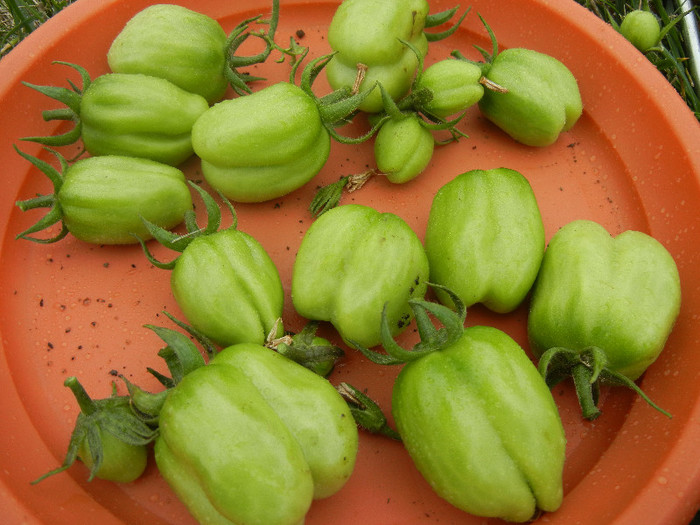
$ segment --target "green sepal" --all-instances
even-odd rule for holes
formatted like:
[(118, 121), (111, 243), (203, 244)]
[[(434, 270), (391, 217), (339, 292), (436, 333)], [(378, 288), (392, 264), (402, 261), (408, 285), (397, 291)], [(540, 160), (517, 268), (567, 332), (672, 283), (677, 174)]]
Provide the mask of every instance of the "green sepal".
[(424, 27), (427, 28), (437, 27), (438, 26), (448, 22), (455, 14), (459, 10), (459, 5), (454, 7), (437, 13), (429, 14), (426, 17)]
[[(192, 181), (188, 181), (191, 187), (195, 189), (201, 197), (206, 209), (207, 221), (206, 225), (203, 229), (196, 223), (194, 211), (185, 212), (184, 222), (187, 233), (180, 235), (156, 225), (144, 218), (141, 218), (150, 235), (160, 244), (177, 252), (182, 253), (189, 244), (196, 238), (218, 232), (221, 224), (222, 216), (219, 206), (213, 197), (206, 191)], [(178, 256), (168, 262), (160, 261), (154, 257), (144, 240), (136, 236), (149, 262), (160, 269), (172, 270), (175, 266)], [(231, 202), (219, 192), (219, 196), (232, 215), (233, 221), (227, 229), (235, 229), (237, 225), (237, 214)]]
[(157, 427), (159, 420), (159, 415), (163, 405), (169, 393), (168, 389), (156, 393), (152, 393), (145, 390), (131, 382), (121, 374), (120, 377), (126, 384), (129, 394), (132, 409), (139, 418), (150, 426)]
[[(150, 425), (157, 426), (161, 409), (170, 389), (174, 387), (189, 373), (207, 364), (204, 357), (196, 345), (185, 334), (169, 328), (148, 324), (144, 327), (153, 330), (167, 345), (158, 352), (158, 356), (164, 360), (168, 369), (170, 376), (161, 373), (148, 366), (147, 371), (152, 375), (164, 386), (165, 390), (155, 393), (149, 392), (134, 384), (124, 377), (120, 376), (125, 382), (130, 395), (132, 408), (139, 418)], [(192, 327), (177, 319), (171, 314), (167, 312), (162, 312), (177, 325), (182, 328), (203, 347), (208, 358), (213, 357), (219, 350), (211, 340)]]
[(320, 324), (316, 321), (309, 321), (298, 334), (290, 334), (272, 342), (272, 347), (279, 353), (321, 376), (326, 377), (331, 373), (337, 360), (344, 356), (344, 351), (339, 347), (315, 335)]
[(349, 182), (350, 176), (342, 176), (338, 181), (319, 188), (313, 198), (309, 206), (309, 210), (314, 217), (318, 217), (325, 212), (337, 206), (341, 199), (343, 190)]
[(671, 414), (658, 406), (648, 397), (634, 381), (607, 366), (607, 359), (603, 350), (596, 347), (587, 348), (579, 352), (567, 348), (555, 347), (544, 352), (540, 358), (537, 368), (547, 384), (551, 388), (568, 377), (572, 377), (583, 417), (588, 420), (595, 420), (601, 413), (598, 407), (599, 390), (601, 384), (625, 386), (633, 390), (653, 408), (670, 418)]
[(226, 64), (224, 70), (224, 75), (232, 88), (237, 95), (241, 96), (252, 93), (252, 90), (248, 84), (254, 81), (265, 79), (257, 77), (252, 77), (244, 73), (238, 71), (238, 68), (252, 65), (264, 62), (272, 49), (266, 42), (266, 50), (257, 55), (245, 57), (234, 56), (237, 50), (250, 35), (250, 33), (245, 32), (248, 28), (248, 24), (261, 18), (257, 16), (243, 21), (237, 25), (228, 37), (225, 50), (226, 58)]
[(130, 408), (130, 396), (119, 396), (116, 392), (116, 385), (113, 384), (112, 395), (108, 398), (95, 400), (91, 399), (76, 377), (71, 376), (65, 380), (64, 385), (71, 389), (81, 410), (72, 433), (65, 459), (60, 467), (45, 474), (30, 483), (35, 484), (53, 475), (64, 471), (71, 467), (78, 457), (80, 447), (85, 441), (93, 461), (88, 481), (92, 480), (101, 467), (104, 455), (100, 432), (107, 432), (121, 441), (130, 445), (139, 446), (148, 444), (155, 439), (157, 433), (136, 415)]
[(389, 426), (385, 415), (377, 403), (368, 396), (353, 386), (345, 382), (341, 382), (336, 388), (346, 402), (355, 421), (358, 426), (373, 434), (379, 434), (401, 442), (400, 434)]
[[(279, 19), (279, 0), (272, 0), (272, 13), (269, 20), (263, 21), (260, 16), (252, 17), (243, 21), (236, 26), (227, 39), (226, 51), (227, 63), (223, 73), (236, 94), (241, 96), (253, 93), (249, 84), (255, 81), (265, 80), (265, 78), (252, 76), (247, 73), (239, 72), (239, 68), (246, 67), (265, 62), (269, 57), (273, 50), (278, 50), (281, 54), (281, 58), (276, 61), (282, 63), (287, 56), (291, 57), (293, 65), (297, 64), (300, 58), (306, 55), (309, 49), (299, 45), (290, 36), (290, 44), (288, 48), (281, 47), (274, 41)], [(265, 41), (265, 49), (258, 54), (246, 56), (236, 56), (234, 52), (251, 36), (257, 37)], [(251, 32), (247, 31), (250, 24), (257, 21), (268, 24), (268, 31), (257, 31)]]
[[(454, 344), (462, 335), (464, 331), (464, 322), (466, 318), (466, 309), (463, 302), (449, 288), (428, 282), (430, 286), (439, 288), (449, 295), (455, 306), (455, 311), (441, 304), (422, 300), (409, 300), (409, 304), (414, 312), (420, 339), (410, 350), (404, 349), (394, 340), (386, 314), (386, 304), (382, 313), (381, 328), (381, 343), (386, 353), (378, 352), (367, 348), (354, 341), (348, 341), (365, 356), (374, 363), (385, 365), (398, 365), (407, 363)], [(435, 317), (443, 325), (440, 329), (434, 326), (429, 314)]]
[[(455, 33), (469, 12), (472, 7), (468, 7), (456, 23), (446, 30), (441, 32), (432, 33), (428, 32), (423, 32), (429, 42), (434, 42), (443, 40)], [(437, 26), (447, 22), (452, 19), (452, 18), (459, 8), (459, 6), (455, 7), (426, 17), (425, 27), (428, 28)]]
[(313, 198), (309, 206), (309, 212), (316, 218), (327, 211), (339, 205), (344, 190), (350, 193), (359, 189), (363, 186), (368, 179), (377, 174), (376, 170), (368, 170), (361, 173), (343, 176), (338, 181), (319, 188)]
[(215, 345), (211, 339), (204, 334), (193, 327), (178, 319), (167, 311), (163, 311), (163, 314), (167, 316), (171, 321), (191, 335), (204, 350), (208, 359), (212, 358), (219, 352), (219, 348)]
[(73, 68), (80, 74), (83, 86), (79, 87), (69, 81), (70, 88), (55, 86), (44, 86), (23, 82), (22, 84), (33, 89), (46, 96), (66, 105), (68, 107), (58, 110), (48, 110), (43, 112), (42, 116), (45, 121), (58, 120), (70, 120), (74, 121), (74, 127), (68, 132), (55, 136), (40, 136), (24, 137), (20, 140), (34, 142), (53, 147), (64, 146), (75, 143), (81, 137), (82, 125), (80, 119), (80, 110), (83, 92), (89, 87), (92, 81), (86, 69), (76, 64), (62, 61), (54, 61), (53, 64), (65, 65)]
[[(56, 242), (66, 237), (69, 232), (63, 220), (63, 212), (56, 197), (63, 184), (63, 174), (67, 168), (67, 163), (64, 157), (56, 151), (47, 148), (48, 151), (55, 155), (61, 165), (61, 172), (48, 163), (33, 156), (23, 152), (14, 146), (16, 152), (31, 163), (49, 178), (53, 186), (53, 194), (47, 195), (40, 195), (36, 197), (16, 202), (17, 206), (23, 211), (39, 208), (49, 208), (48, 212), (38, 221), (33, 225), (16, 235), (16, 239), (23, 239), (42, 244), (48, 244)], [(61, 230), (54, 237), (46, 238), (31, 237), (31, 235), (55, 225), (61, 221)]]
[(196, 345), (186, 336), (180, 332), (172, 329), (148, 324), (144, 326), (150, 329), (156, 333), (167, 345), (158, 352), (158, 355), (164, 359), (171, 375), (170, 381), (165, 386), (170, 387), (178, 384), (184, 376), (200, 367), (205, 365), (205, 361)]
[[(375, 126), (359, 137), (350, 137), (339, 134), (335, 128), (349, 123), (357, 113), (360, 105), (375, 88), (354, 93), (350, 88), (344, 87), (322, 97), (317, 97), (313, 91), (313, 83), (336, 53), (332, 52), (316, 58), (307, 64), (302, 71), (299, 86), (316, 103), (322, 123), (334, 140), (344, 144), (358, 144), (369, 140), (379, 127)], [(294, 71), (291, 76), (291, 82), (294, 77)]]

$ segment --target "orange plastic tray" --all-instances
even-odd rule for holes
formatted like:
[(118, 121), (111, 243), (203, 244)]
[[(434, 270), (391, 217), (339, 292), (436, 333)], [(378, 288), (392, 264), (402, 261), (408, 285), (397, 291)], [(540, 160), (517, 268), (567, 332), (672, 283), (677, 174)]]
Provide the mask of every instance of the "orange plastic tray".
[[(364, 203), (402, 216), (422, 238), (432, 197), (440, 186), (463, 171), (504, 166), (518, 170), (530, 180), (541, 207), (548, 239), (563, 224), (581, 217), (598, 221), (615, 234), (627, 229), (643, 230), (660, 240), (676, 258), (682, 279), (683, 305), (678, 323), (662, 355), (641, 380), (641, 387), (674, 417), (668, 420), (625, 389), (603, 389), (601, 418), (593, 422), (582, 421), (570, 383), (554, 389), (568, 438), (564, 502), (559, 511), (540, 517), (540, 524), (687, 524), (700, 504), (700, 215), (700, 126), (684, 103), (648, 61), (612, 29), (572, 0), (475, 0), (463, 27), (449, 40), (432, 45), (427, 63), (446, 57), (453, 48), (478, 59), (474, 44), (490, 48), (477, 11), (491, 24), (503, 48), (521, 46), (548, 53), (562, 60), (579, 79), (585, 110), (578, 124), (551, 146), (540, 150), (518, 145), (472, 110), (460, 126), (470, 137), (438, 149), (426, 173), (403, 187), (375, 177), (360, 191), (344, 197), (344, 202)], [(52, 158), (34, 144), (19, 142), (20, 137), (64, 131), (64, 126), (42, 122), (40, 111), (56, 105), (19, 82), (64, 85), (66, 77), (79, 81), (69, 68), (51, 64), (54, 59), (80, 63), (94, 76), (108, 71), (105, 55), (110, 43), (128, 19), (151, 2), (143, 0), (81, 0), (48, 21), (0, 62), (0, 155), (4, 190), (0, 196), (0, 324), (2, 351), (0, 361), (0, 513), (5, 523), (190, 524), (194, 522), (163, 481), (152, 461), (142, 479), (126, 485), (86, 480), (87, 469), (80, 464), (33, 487), (29, 482), (62, 462), (78, 408), (63, 380), (75, 374), (95, 398), (108, 396), (115, 371), (148, 388), (158, 388), (145, 367), (166, 371), (157, 354), (163, 343), (142, 324), (151, 323), (174, 327), (161, 313), (164, 308), (180, 316), (169, 290), (169, 272), (151, 267), (138, 247), (92, 246), (69, 237), (54, 245), (39, 245), (13, 238), (38, 218), (38, 212), (20, 213), (14, 202), (51, 189), (47, 179), (12, 150), (13, 143), (32, 154)], [(440, 500), (423, 481), (399, 443), (362, 433), (357, 469), (341, 493), (312, 505), (307, 525), (328, 524), (499, 523), (468, 515)], [(312, 219), (306, 208), (318, 186), (373, 166), (371, 145), (349, 146), (334, 144), (329, 162), (313, 182), (282, 199), (255, 205), (237, 205), (240, 228), (259, 239), (277, 263), (287, 294), (290, 289), (291, 266), (301, 238)], [(329, 51), (325, 33), (338, 0), (282, 0), (278, 41), (284, 45), (299, 31), (314, 57)], [(388, 411), (392, 381), (399, 368), (378, 367), (351, 350), (330, 379), (364, 388)], [(228, 32), (247, 16), (269, 12), (269, 3), (262, 0), (184, 0), (176, 2), (217, 18)], [(505, 330), (526, 348), (526, 304), (510, 315), (494, 315), (477, 306), (469, 310), (467, 324), (490, 324)], [(288, 79), (288, 65), (271, 61), (253, 71), (273, 81)], [(287, 296), (286, 327), (299, 330), (303, 325)], [(195, 158), (184, 167), (191, 179), (202, 179)], [(431, 1), (432, 13), (453, 6), (452, 2)], [(416, 335), (410, 329), (401, 339), (409, 345)], [(319, 77), (318, 92), (328, 88)]]

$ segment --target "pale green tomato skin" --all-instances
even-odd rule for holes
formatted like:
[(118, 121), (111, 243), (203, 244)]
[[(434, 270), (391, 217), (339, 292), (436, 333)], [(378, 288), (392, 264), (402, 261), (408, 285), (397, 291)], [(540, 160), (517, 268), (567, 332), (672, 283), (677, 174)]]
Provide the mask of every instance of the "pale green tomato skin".
[(649, 11), (639, 10), (635, 10), (628, 13), (624, 18), (620, 26), (620, 33), (628, 40), (639, 50), (644, 52), (656, 46), (659, 42), (661, 34), (661, 30), (659, 22), (655, 15)]
[(188, 159), (193, 153), (191, 134), (194, 123), (209, 107), (207, 101), (199, 95), (188, 92), (164, 79), (147, 75), (109, 73), (96, 78), (83, 93), (80, 107), (81, 135), (86, 150), (93, 155), (118, 155), (145, 158), (176, 166)]
[(577, 81), (571, 71), (561, 62), (552, 56), (529, 49), (519, 48), (511, 48), (500, 52), (493, 61), (485, 76), (490, 81), (507, 90), (503, 93), (487, 88), (479, 102), (479, 108), (486, 117), (515, 140), (525, 145), (541, 147), (553, 144), (562, 132), (570, 130), (579, 119), (583, 111), (583, 105)]
[(381, 213), (367, 206), (350, 204), (331, 209), (320, 216), (307, 231), (300, 246), (293, 268), (291, 296), (296, 312), (309, 319), (331, 322), (345, 342), (356, 342), (368, 348), (381, 343), (380, 330), (383, 308), (387, 302), (387, 318), (393, 333), (397, 334), (404, 330), (412, 318), (412, 312), (408, 303), (408, 299), (424, 297), (427, 287), (428, 263), (421, 241), (402, 218), (390, 213)]
[[(131, 483), (140, 477), (146, 469), (148, 458), (148, 450), (146, 446), (128, 444), (100, 428), (99, 432), (103, 450), (103, 461), (95, 475), (98, 478), (118, 483)], [(79, 448), (78, 456), (88, 469), (93, 469), (94, 459), (87, 444), (87, 440), (84, 440)]]
[(418, 176), (427, 168), (433, 155), (435, 142), (432, 133), (428, 129), (421, 125), (418, 117), (409, 116), (400, 120), (390, 119), (382, 125), (377, 134), (374, 145), (374, 153), (377, 167), (387, 178), (391, 183), (406, 183)]
[(563, 494), (562, 478), (566, 441), (558, 410), (548, 387), (532, 362), (516, 342), (503, 332), (491, 327), (468, 327), (456, 343), (406, 364), (395, 382), (392, 399), (392, 411), (403, 442), (418, 469), (438, 494), (453, 505), (471, 514), (520, 522), (531, 520), (539, 510), (554, 511), (561, 505)]
[(260, 243), (247, 233), (232, 229), (228, 229), (194, 239), (179, 257), (171, 275), (171, 288), (175, 299), (191, 325), (219, 344), (226, 345), (247, 342), (262, 344), (282, 316), (284, 293), (279, 274), (274, 263)]
[(155, 443), (155, 457), (159, 470), (178, 497), (200, 523), (247, 525), (296, 525), (302, 522), (313, 500), (313, 478), (300, 446), (283, 422), (248, 378), (227, 366), (211, 364), (188, 373), (169, 395), (160, 414), (159, 435)]
[(479, 82), (482, 77), (482, 70), (478, 65), (461, 60), (448, 59), (436, 62), (424, 70), (419, 79), (415, 88), (416, 90), (426, 88), (432, 92), (432, 99), (425, 105), (424, 110), (436, 117), (444, 119), (450, 116), (464, 111), (476, 104), (484, 95), (484, 86)]
[(317, 174), (326, 162), (330, 151), (330, 136), (322, 121), (315, 101), (299, 87), (286, 82), (280, 82), (247, 96), (223, 101), (213, 106), (198, 119), (192, 130), (192, 140), (195, 153), (201, 158), (203, 174), (209, 183), (231, 200), (242, 202), (261, 202), (285, 195), (305, 184)]
[(149, 240), (150, 235), (143, 222), (142, 217), (164, 228), (171, 228), (182, 222), (186, 211), (192, 209), (192, 199), (183, 172), (174, 167), (145, 159), (117, 156), (100, 156), (85, 158), (74, 163), (66, 171), (63, 183), (57, 195), (63, 214), (63, 221), (73, 236), (83, 241), (98, 244), (131, 244), (139, 242), (136, 236)]
[(327, 78), (332, 88), (352, 87), (355, 82), (358, 63), (367, 66), (367, 71), (360, 91), (374, 89), (360, 107), (362, 111), (373, 113), (381, 110), (383, 106), (379, 90), (374, 88), (378, 81), (395, 100), (401, 98), (408, 92), (419, 62), (414, 52), (399, 40), (405, 40), (414, 45), (423, 57), (427, 54), (428, 42), (423, 31), (429, 8), (427, 0), (344, 0), (336, 10), (328, 30), (329, 45), (337, 53), (326, 67)]
[[(545, 230), (536, 197), (527, 179), (517, 171), (505, 168), (488, 170), (473, 170), (459, 175), (439, 189), (433, 200), (426, 228), (425, 248), (430, 264), (431, 282), (445, 286), (455, 293), (467, 307), (479, 303), (500, 314), (514, 311), (524, 300), (536, 279), (545, 250)], [(453, 306), (450, 296), (437, 288), (436, 293), (442, 303)]]
[(608, 368), (635, 380), (655, 361), (663, 349), (680, 311), (681, 299), (680, 277), (674, 259), (662, 244), (646, 233), (628, 230), (613, 238), (603, 226), (592, 221), (576, 220), (562, 227), (550, 240), (532, 296), (528, 321), (528, 334), (533, 352), (537, 358), (550, 348), (559, 347), (577, 351), (598, 346), (605, 354)]
[(155, 445), (156, 462), (166, 480), (200, 523), (248, 525), (301, 525), (313, 500), (330, 496), (344, 486), (353, 471), (358, 445), (358, 431), (347, 404), (328, 381), (270, 349), (257, 344), (241, 344), (225, 348), (207, 365), (188, 374), (169, 394), (160, 415), (160, 432)]
[(224, 73), (227, 35), (217, 21), (205, 15), (180, 6), (168, 4), (156, 4), (143, 9), (130, 19), (112, 43), (107, 54), (108, 64), (114, 73), (138, 73), (163, 78), (185, 90), (203, 96), (210, 105), (222, 98), (228, 86)]
[(326, 498), (340, 490), (349, 479), (354, 469), (359, 439), (357, 427), (347, 405), (330, 382), (306, 368), (291, 362), (284, 356), (267, 348), (251, 344), (242, 344), (231, 347), (217, 357), (217, 361), (239, 369), (247, 376), (279, 416), (301, 446), (314, 481), (314, 499)]

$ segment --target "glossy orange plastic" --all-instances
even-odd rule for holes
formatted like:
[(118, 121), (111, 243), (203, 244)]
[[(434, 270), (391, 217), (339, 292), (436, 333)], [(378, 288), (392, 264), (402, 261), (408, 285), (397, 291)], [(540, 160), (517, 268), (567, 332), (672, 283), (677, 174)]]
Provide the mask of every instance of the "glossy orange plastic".
[[(447, 57), (454, 47), (478, 60), (474, 43), (488, 49), (490, 44), (476, 13), (483, 15), (504, 48), (524, 45), (563, 60), (579, 81), (585, 109), (579, 123), (550, 147), (539, 149), (518, 145), (473, 110), (459, 126), (470, 137), (437, 149), (428, 170), (406, 185), (393, 185), (379, 176), (343, 199), (400, 214), (422, 238), (432, 197), (440, 186), (463, 171), (501, 167), (516, 169), (529, 179), (541, 208), (548, 238), (561, 226), (574, 219), (594, 219), (614, 233), (633, 228), (652, 234), (670, 250), (680, 268), (683, 296), (682, 313), (663, 353), (641, 379), (641, 386), (654, 401), (674, 415), (670, 420), (624, 389), (604, 388), (601, 401), (602, 417), (590, 423), (582, 420), (571, 385), (565, 382), (554, 390), (568, 437), (564, 503), (558, 511), (538, 518), (541, 524), (687, 525), (700, 503), (700, 157), (700, 125), (670, 85), (631, 44), (577, 3), (567, 0), (475, 0), (463, 26), (452, 38), (432, 45), (427, 63)], [(81, 63), (94, 76), (107, 72), (106, 52), (111, 41), (131, 16), (151, 2), (144, 0), (79, 0), (42, 26), (0, 62), (0, 157), (2, 164), (0, 282), (0, 421), (0, 515), (4, 524), (193, 524), (193, 520), (150, 463), (145, 476), (128, 485), (86, 480), (87, 470), (80, 464), (35, 486), (30, 481), (61, 464), (78, 409), (63, 382), (68, 375), (77, 375), (92, 397), (107, 397), (116, 373), (151, 389), (159, 388), (145, 367), (164, 369), (156, 353), (163, 343), (142, 324), (151, 323), (173, 327), (161, 310), (181, 315), (170, 294), (168, 272), (150, 266), (138, 247), (91, 246), (69, 237), (51, 246), (15, 240), (14, 236), (35, 221), (39, 212), (19, 212), (14, 202), (51, 189), (47, 179), (12, 150), (14, 144), (49, 161), (53, 157), (19, 138), (67, 130), (67, 124), (44, 123), (40, 111), (56, 105), (19, 82), (66, 85), (70, 70), (50, 63), (59, 60)], [(314, 503), (306, 524), (376, 525), (434, 523), (499, 523), (463, 514), (435, 496), (398, 443), (362, 433), (357, 468), (346, 487), (331, 498)], [(260, 240), (277, 264), (286, 290), (285, 325), (299, 331), (305, 322), (293, 312), (289, 296), (292, 262), (301, 239), (312, 218), (306, 209), (317, 187), (373, 166), (371, 142), (360, 146), (333, 145), (330, 161), (314, 181), (284, 198), (256, 205), (237, 205), (239, 228)], [(282, 0), (278, 41), (285, 46), (293, 35), (316, 56), (330, 51), (324, 34), (339, 0)], [(330, 378), (363, 388), (388, 411), (392, 382), (399, 369), (375, 366), (351, 350)], [(179, 0), (180, 4), (217, 18), (228, 32), (246, 17), (270, 11), (264, 0)], [(501, 327), (527, 349), (525, 329), (527, 306), (500, 316), (477, 307), (471, 308), (466, 323)], [(250, 71), (271, 81), (288, 79), (289, 64), (271, 61)], [(195, 158), (184, 166), (189, 178), (202, 180)], [(431, 13), (453, 6), (450, 1), (434, 0)], [(401, 338), (406, 346), (415, 340), (410, 328)], [(78, 153), (78, 146), (62, 150), (68, 156)], [(338, 338), (324, 325), (322, 335)], [(319, 76), (318, 92), (328, 87)]]

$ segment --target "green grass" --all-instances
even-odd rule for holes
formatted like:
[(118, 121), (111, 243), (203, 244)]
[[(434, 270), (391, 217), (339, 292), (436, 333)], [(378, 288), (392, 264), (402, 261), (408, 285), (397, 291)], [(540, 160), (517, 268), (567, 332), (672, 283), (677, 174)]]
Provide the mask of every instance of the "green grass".
[(75, 0), (0, 0), (0, 57), (4, 56), (22, 40), (41, 24)]
[(700, 119), (700, 90), (698, 84), (700, 80), (689, 69), (690, 46), (686, 39), (683, 29), (683, 16), (694, 17), (698, 20), (698, 9), (687, 13), (681, 13), (676, 2), (657, 0), (575, 0), (579, 3), (590, 10), (603, 20), (617, 28), (626, 14), (635, 9), (641, 9), (653, 12), (660, 21), (662, 28), (662, 38), (659, 45), (645, 53), (647, 57), (665, 77), (681, 96), (695, 114), (696, 118)]
[[(700, 91), (698, 87), (699, 81), (688, 68), (689, 47), (679, 22), (682, 17), (674, 2), (658, 0), (570, 0), (578, 2), (615, 28), (620, 24), (625, 14), (634, 9), (650, 10), (656, 14), (664, 28), (664, 35), (659, 45), (645, 54), (647, 58), (660, 70), (700, 120)], [(21, 40), (27, 36), (42, 23), (75, 0), (0, 0), (0, 58), (10, 52)], [(698, 18), (698, 10), (686, 15)]]

